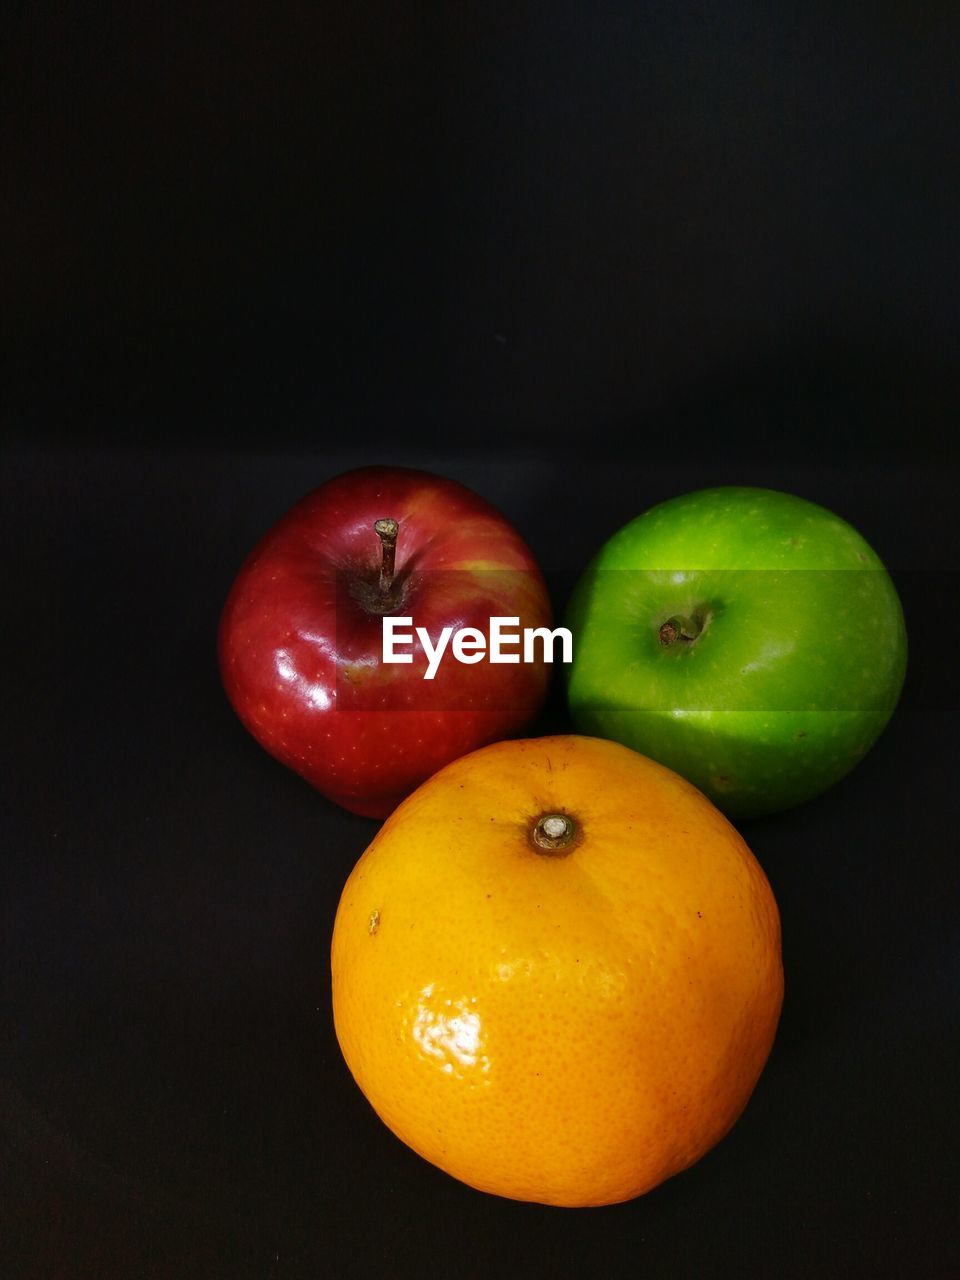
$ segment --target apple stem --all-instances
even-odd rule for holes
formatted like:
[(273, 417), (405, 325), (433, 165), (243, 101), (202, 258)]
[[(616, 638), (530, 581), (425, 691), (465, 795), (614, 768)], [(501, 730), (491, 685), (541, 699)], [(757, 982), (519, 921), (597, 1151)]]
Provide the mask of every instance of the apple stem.
[(384, 600), (391, 595), (395, 564), (396, 545), (399, 529), (397, 520), (387, 518), (376, 520), (373, 527), (381, 542), (381, 562), (379, 580), (379, 591)]
[(659, 641), (662, 646), (669, 647), (679, 642), (689, 643), (696, 639), (703, 631), (704, 619), (696, 614), (691, 617), (675, 616), (663, 623), (659, 630)]

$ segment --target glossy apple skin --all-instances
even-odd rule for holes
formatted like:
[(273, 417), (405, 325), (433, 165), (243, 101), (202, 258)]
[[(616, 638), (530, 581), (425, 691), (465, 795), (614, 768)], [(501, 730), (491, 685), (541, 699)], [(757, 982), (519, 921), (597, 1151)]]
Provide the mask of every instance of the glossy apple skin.
[[(571, 715), (580, 731), (617, 740), (682, 773), (732, 817), (749, 817), (784, 809), (813, 797), (839, 780), (862, 758), (884, 728), (898, 700), (906, 669), (906, 632), (897, 590), (875, 552), (848, 523), (821, 507), (797, 497), (764, 489), (725, 487), (691, 493), (660, 504), (626, 525), (601, 549), (575, 588), (566, 619), (574, 635), (574, 661), (567, 674)], [(672, 617), (705, 619), (697, 638), (663, 645), (660, 628)]]
[(241, 721), (262, 746), (337, 803), (364, 816), (383, 818), (411, 791), (445, 763), (480, 746), (524, 731), (542, 706), (550, 670), (545, 664), (463, 665), (447, 653), (433, 682), (422, 680), (427, 660), (417, 644), (412, 666), (382, 663), (382, 613), (369, 610), (369, 594), (379, 579), (381, 545), (372, 525), (385, 517), (399, 521), (395, 573), (401, 592), (391, 612), (427, 629), (434, 644), (443, 627), (475, 626), (488, 636), (490, 616), (520, 616), (520, 626), (551, 626), (551, 608), (542, 576), (529, 548), (504, 517), (484, 499), (451, 480), (409, 469), (370, 467), (340, 475), (307, 496), (270, 530), (246, 560), (227, 598), (219, 629), (219, 661), (224, 688)]

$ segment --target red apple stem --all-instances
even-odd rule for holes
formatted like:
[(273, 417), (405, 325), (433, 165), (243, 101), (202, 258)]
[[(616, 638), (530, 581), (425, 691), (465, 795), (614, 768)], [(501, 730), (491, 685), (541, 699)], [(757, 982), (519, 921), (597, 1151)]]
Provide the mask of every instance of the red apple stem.
[(672, 617), (662, 624), (659, 630), (659, 641), (662, 646), (669, 647), (678, 643), (689, 643), (696, 639), (702, 632), (704, 624), (704, 619), (696, 614), (690, 617), (678, 616)]
[(379, 589), (381, 597), (386, 600), (391, 594), (392, 590), (395, 565), (396, 544), (399, 530), (399, 526), (396, 520), (387, 518), (377, 520), (374, 524), (374, 529), (381, 541), (381, 562), (379, 580)]

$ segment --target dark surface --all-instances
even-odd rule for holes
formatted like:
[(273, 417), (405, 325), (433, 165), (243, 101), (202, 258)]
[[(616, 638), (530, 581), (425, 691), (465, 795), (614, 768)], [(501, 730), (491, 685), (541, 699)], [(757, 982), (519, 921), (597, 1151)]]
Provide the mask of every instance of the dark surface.
[(304, 0), (223, 0), (116, 6), (10, 0), (0, 29), (0, 136), (3, 209), (0, 403), (15, 426), (119, 441), (292, 438), (311, 448), (332, 423), (378, 436), (389, 422), (420, 442), (452, 430), (482, 448), (492, 430), (535, 447), (545, 434), (607, 436), (624, 427), (662, 457), (673, 456), (678, 421), (695, 431), (705, 404), (715, 440), (794, 452), (929, 444), (955, 416), (960, 298), (957, 78), (960, 73), (960, 9), (934, 0), (790, 6), (735, 0), (720, 12), (698, 4), (653, 3), (314, 4)]
[[(0, 1273), (43, 1280), (301, 1276), (762, 1277), (954, 1277), (960, 1268), (953, 1218), (958, 1180), (957, 875), (957, 410), (960, 399), (959, 9), (943, 4), (682, 5), (322, 5), (296, 1), (106, 6), (29, 2), (5, 5), (0, 33), (0, 399), (3, 578), (3, 1038), (0, 1083)], [(902, 706), (872, 754), (842, 786), (798, 811), (744, 827), (776, 890), (784, 922), (787, 997), (780, 1037), (754, 1099), (733, 1133), (697, 1167), (632, 1205), (577, 1213), (513, 1204), (474, 1193), (418, 1160), (382, 1127), (348, 1077), (331, 1031), (327, 964), (332, 917), (343, 880), (377, 826), (337, 810), (261, 752), (234, 718), (217, 684), (214, 629), (227, 587), (253, 541), (302, 493), (345, 467), (374, 462), (428, 466), (456, 477), (503, 507), (546, 567), (556, 605), (604, 537), (655, 500), (716, 482), (769, 484), (823, 502), (854, 522), (890, 565), (907, 608), (912, 660)], [(558, 696), (537, 729), (566, 726)]]
[[(956, 995), (958, 982), (956, 677), (949, 649), (931, 644), (930, 599), (947, 603), (958, 579), (950, 483), (935, 467), (645, 467), (562, 458), (407, 457), (472, 484), (506, 509), (543, 560), (558, 604), (589, 553), (624, 519), (659, 497), (715, 480), (769, 483), (826, 502), (854, 521), (893, 567), (908, 613), (914, 655), (905, 695), (891, 726), (861, 767), (834, 791), (796, 811), (742, 827), (772, 881), (783, 915), (788, 998), (775, 1051), (749, 1108), (731, 1135), (698, 1166), (639, 1201), (607, 1210), (561, 1211), (509, 1203), (464, 1188), (408, 1152), (376, 1119), (343, 1067), (331, 1026), (327, 948), (341, 884), (377, 826), (337, 809), (265, 755), (239, 726), (219, 688), (213, 645), (219, 608), (232, 576), (255, 537), (305, 489), (367, 455), (313, 457), (165, 452), (18, 453), (3, 473), (8, 623), (3, 632), (7, 741), (3, 984), (7, 1012), (0, 1107), (7, 1274), (44, 1276), (411, 1276), (438, 1270), (469, 1276), (948, 1276), (958, 1260), (951, 1219), (958, 1168)], [(576, 519), (556, 533), (546, 513), (575, 468), (581, 473)], [(566, 725), (558, 698), (538, 729)]]

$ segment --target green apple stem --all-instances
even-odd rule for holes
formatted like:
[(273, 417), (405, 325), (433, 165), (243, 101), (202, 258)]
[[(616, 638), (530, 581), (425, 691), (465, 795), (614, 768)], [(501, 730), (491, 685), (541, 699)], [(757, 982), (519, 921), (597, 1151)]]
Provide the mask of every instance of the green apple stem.
[(382, 600), (387, 601), (392, 595), (396, 548), (399, 526), (396, 520), (387, 517), (376, 521), (373, 527), (381, 542), (381, 562), (379, 578), (379, 591)]
[(577, 836), (577, 824), (569, 815), (558, 813), (543, 813), (532, 829), (531, 836), (535, 849), (541, 853), (561, 857), (571, 852)]
[(700, 635), (703, 629), (704, 619), (696, 614), (690, 617), (674, 616), (663, 623), (659, 630), (659, 641), (662, 646), (669, 647), (679, 643), (690, 643)]

